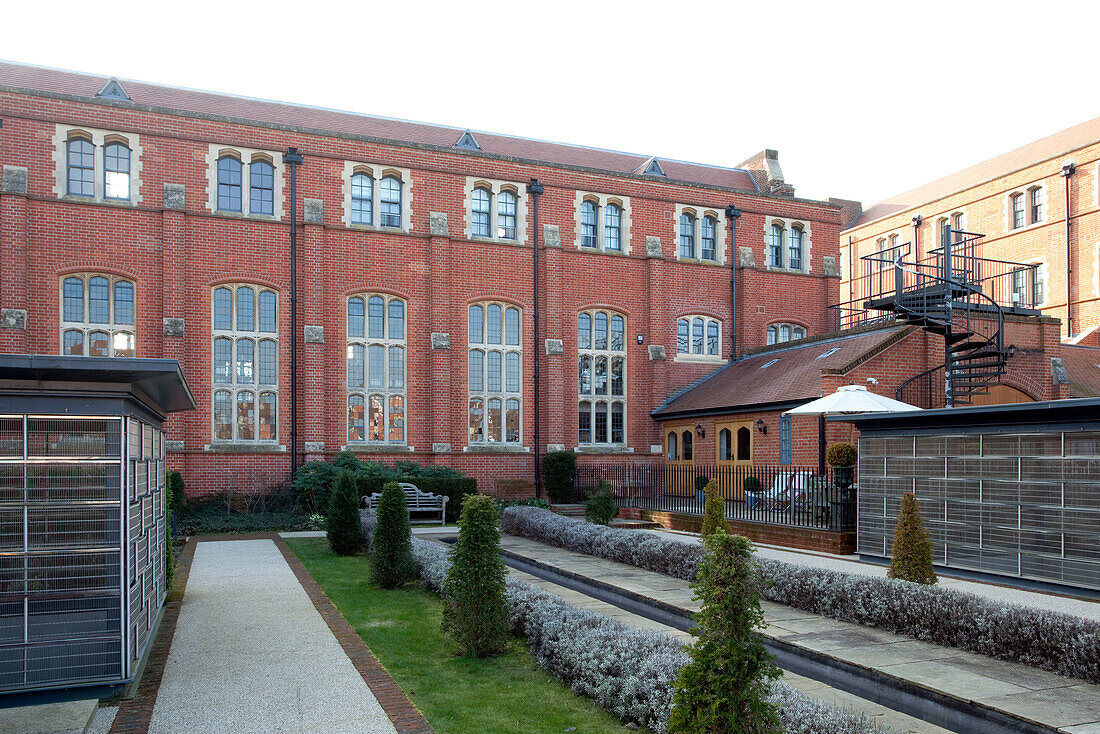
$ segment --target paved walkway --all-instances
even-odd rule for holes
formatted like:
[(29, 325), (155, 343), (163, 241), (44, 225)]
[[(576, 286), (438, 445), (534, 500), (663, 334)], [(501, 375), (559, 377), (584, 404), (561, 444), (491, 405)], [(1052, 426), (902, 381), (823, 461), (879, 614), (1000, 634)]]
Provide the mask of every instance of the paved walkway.
[[(1100, 602), (1068, 597), (995, 584), (958, 578), (940, 574), (939, 585), (971, 593), (997, 601), (1070, 614), (1100, 622)], [(886, 577), (887, 566), (861, 561), (855, 556), (839, 556), (808, 551), (792, 550), (757, 544), (757, 556), (804, 566), (872, 576)], [(644, 530), (643, 532), (659, 533), (662, 537), (686, 543), (699, 544), (699, 535), (663, 530)]]
[(196, 549), (170, 652), (148, 730), (153, 734), (282, 733), (323, 732), (337, 734), (393, 734), (396, 729), (271, 540), (200, 542)]
[[(1081, 680), (948, 647), (938, 646), (881, 630), (834, 620), (767, 601), (761, 603), (767, 624), (765, 635), (969, 702), (999, 710), (1072, 734), (1100, 734), (1100, 687)], [(693, 612), (698, 610), (687, 581), (504, 534), (501, 545), (505, 551)]]

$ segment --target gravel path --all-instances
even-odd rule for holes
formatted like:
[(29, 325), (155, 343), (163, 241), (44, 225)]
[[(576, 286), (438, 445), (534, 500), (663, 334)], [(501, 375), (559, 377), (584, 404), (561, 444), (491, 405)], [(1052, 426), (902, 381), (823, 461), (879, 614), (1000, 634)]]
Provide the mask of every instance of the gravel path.
[[(1096, 602), (981, 582), (948, 577), (940, 575), (939, 585), (971, 593), (997, 601), (1070, 614), (1100, 622), (1100, 602)], [(884, 577), (888, 569), (884, 566), (855, 560), (851, 558), (816, 553), (785, 550), (769, 546), (756, 546), (758, 556), (798, 565), (865, 575)], [(642, 532), (656, 532), (663, 537), (687, 543), (699, 543), (699, 537), (693, 534), (655, 530), (648, 530)]]
[(197, 547), (171, 649), (149, 728), (150, 734), (286, 733), (323, 732), (334, 734), (393, 734), (396, 730), (306, 594), (274, 543), (269, 540), (202, 542)]

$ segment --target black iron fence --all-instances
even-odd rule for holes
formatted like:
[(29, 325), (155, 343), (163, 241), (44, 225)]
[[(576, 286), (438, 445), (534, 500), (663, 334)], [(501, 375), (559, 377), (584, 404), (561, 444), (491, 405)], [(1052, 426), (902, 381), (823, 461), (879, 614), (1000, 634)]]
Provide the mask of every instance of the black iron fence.
[(585, 463), (577, 466), (574, 484), (574, 500), (580, 502), (594, 489), (601, 478), (608, 484), (618, 506), (702, 515), (704, 507), (703, 488), (713, 479), (724, 502), (726, 519), (840, 531), (853, 531), (856, 523), (856, 492), (853, 469), (827, 468), (823, 475), (814, 467), (783, 465), (726, 466), (668, 463)]

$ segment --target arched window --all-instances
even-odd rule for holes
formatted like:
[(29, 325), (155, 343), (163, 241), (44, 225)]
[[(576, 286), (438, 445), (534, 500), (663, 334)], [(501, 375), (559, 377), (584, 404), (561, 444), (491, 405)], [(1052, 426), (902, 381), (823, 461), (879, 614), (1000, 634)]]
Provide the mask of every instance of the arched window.
[(60, 327), (61, 339), (61, 353), (69, 356), (135, 357), (135, 286), (130, 280), (103, 274), (74, 274), (64, 278), (61, 284), (62, 301)]
[(677, 320), (677, 353), (682, 354), (690, 354), (690, 318), (682, 318)]
[(792, 418), (788, 415), (782, 415), (780, 418), (780, 453), (779, 464), (790, 464), (792, 460)]
[(679, 460), (678, 445), (678, 435), (674, 432), (669, 432), (667, 438), (667, 452), (666, 456), (669, 461), (675, 461)]
[(767, 345), (776, 344), (805, 338), (806, 334), (805, 328), (798, 325), (786, 323), (768, 325), (766, 333), (767, 339)]
[(407, 441), (406, 426), (406, 305), (403, 299), (383, 294), (359, 294), (347, 298), (347, 415), (349, 443), (403, 444)]
[(277, 293), (260, 286), (238, 284), (215, 287), (212, 294), (212, 349), (213, 415), (212, 432), (214, 441), (261, 442), (277, 441), (278, 375)]
[(720, 356), (720, 338), (721, 326), (718, 320), (704, 316), (685, 316), (677, 320), (677, 353), (681, 354), (714, 357)]
[(250, 214), (256, 214), (270, 216), (274, 214), (274, 169), (271, 163), (262, 159), (254, 159), (250, 165)]
[(695, 217), (691, 214), (685, 211), (680, 218), (680, 257), (692, 259), (696, 258), (695, 247)]
[(512, 240), (517, 239), (517, 201), (516, 196), (512, 191), (503, 190), (497, 196), (498, 210), (497, 233), (498, 238)]
[(687, 461), (693, 461), (693, 436), (690, 430), (684, 430), (681, 435), (682, 446), (681, 450), (682, 456), (682, 460)]
[(597, 205), (593, 202), (589, 200), (584, 200), (581, 205), (581, 238), (580, 247), (594, 248), (598, 247), (597, 229)]
[(471, 200), (472, 215), (471, 222), (472, 237), (490, 237), (490, 192), (484, 188), (478, 187), (472, 191)]
[(747, 461), (751, 459), (751, 431), (748, 427), (742, 426), (737, 431), (736, 461)]
[(605, 249), (617, 251), (622, 251), (622, 210), (620, 206), (614, 203), (608, 203), (604, 210), (605, 216)]
[(353, 224), (373, 225), (373, 180), (367, 173), (359, 172), (353, 175), (351, 181), (351, 220)]
[(242, 212), (242, 164), (240, 160), (232, 156), (224, 155), (218, 159), (217, 172), (218, 189), (217, 200), (217, 207), (219, 211), (236, 212)]
[(797, 270), (802, 270), (802, 257), (803, 231), (801, 227), (793, 226), (790, 231), (789, 248), (788, 267)]
[(579, 443), (584, 444), (613, 445), (625, 443), (626, 370), (625, 319), (621, 314), (600, 310), (578, 314), (578, 412)]
[(104, 149), (104, 193), (106, 199), (129, 200), (131, 195), (130, 186), (130, 165), (131, 151), (125, 144), (113, 142), (106, 145)]
[(1030, 223), (1034, 224), (1043, 221), (1045, 200), (1044, 188), (1037, 186), (1028, 190), (1029, 200), (1029, 205)]
[(86, 138), (73, 136), (69, 139), (67, 145), (67, 178), (68, 182), (67, 191), (70, 196), (78, 196), (95, 197), (94, 146), (92, 142)]
[(519, 308), (507, 304), (488, 302), (471, 305), (468, 310), (468, 392), (469, 420), (468, 443), (473, 444), (492, 444), (517, 445), (521, 443), (522, 407), (522, 337), (521, 330), (522, 314)]
[(732, 434), (729, 428), (724, 428), (719, 432), (718, 449), (718, 461), (732, 461), (734, 457), (732, 447)]
[(380, 224), (383, 227), (398, 228), (402, 227), (402, 185), (400, 180), (394, 176), (388, 175), (383, 178), (381, 182), (380, 211)]
[(778, 223), (771, 224), (769, 239), (769, 266), (774, 267), (783, 267), (783, 255), (784, 229), (782, 225)]
[(708, 215), (703, 217), (702, 221), (701, 238), (701, 259), (713, 261), (717, 261), (717, 245), (716, 247), (717, 220), (713, 217)]

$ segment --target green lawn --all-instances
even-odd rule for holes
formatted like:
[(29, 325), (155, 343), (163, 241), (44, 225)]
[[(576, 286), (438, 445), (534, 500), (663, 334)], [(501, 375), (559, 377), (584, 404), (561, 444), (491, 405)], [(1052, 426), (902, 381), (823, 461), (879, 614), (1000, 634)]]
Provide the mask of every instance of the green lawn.
[(370, 583), (367, 556), (339, 557), (331, 552), (325, 539), (303, 538), (286, 541), (325, 592), (439, 734), (529, 734), (574, 731), (580, 734), (626, 731), (621, 722), (582, 696), (577, 696), (535, 665), (523, 639), (514, 639), (507, 653), (495, 658), (476, 660), (455, 656), (453, 647), (440, 631), (441, 603), (437, 596), (412, 585), (400, 590), (384, 591)]

